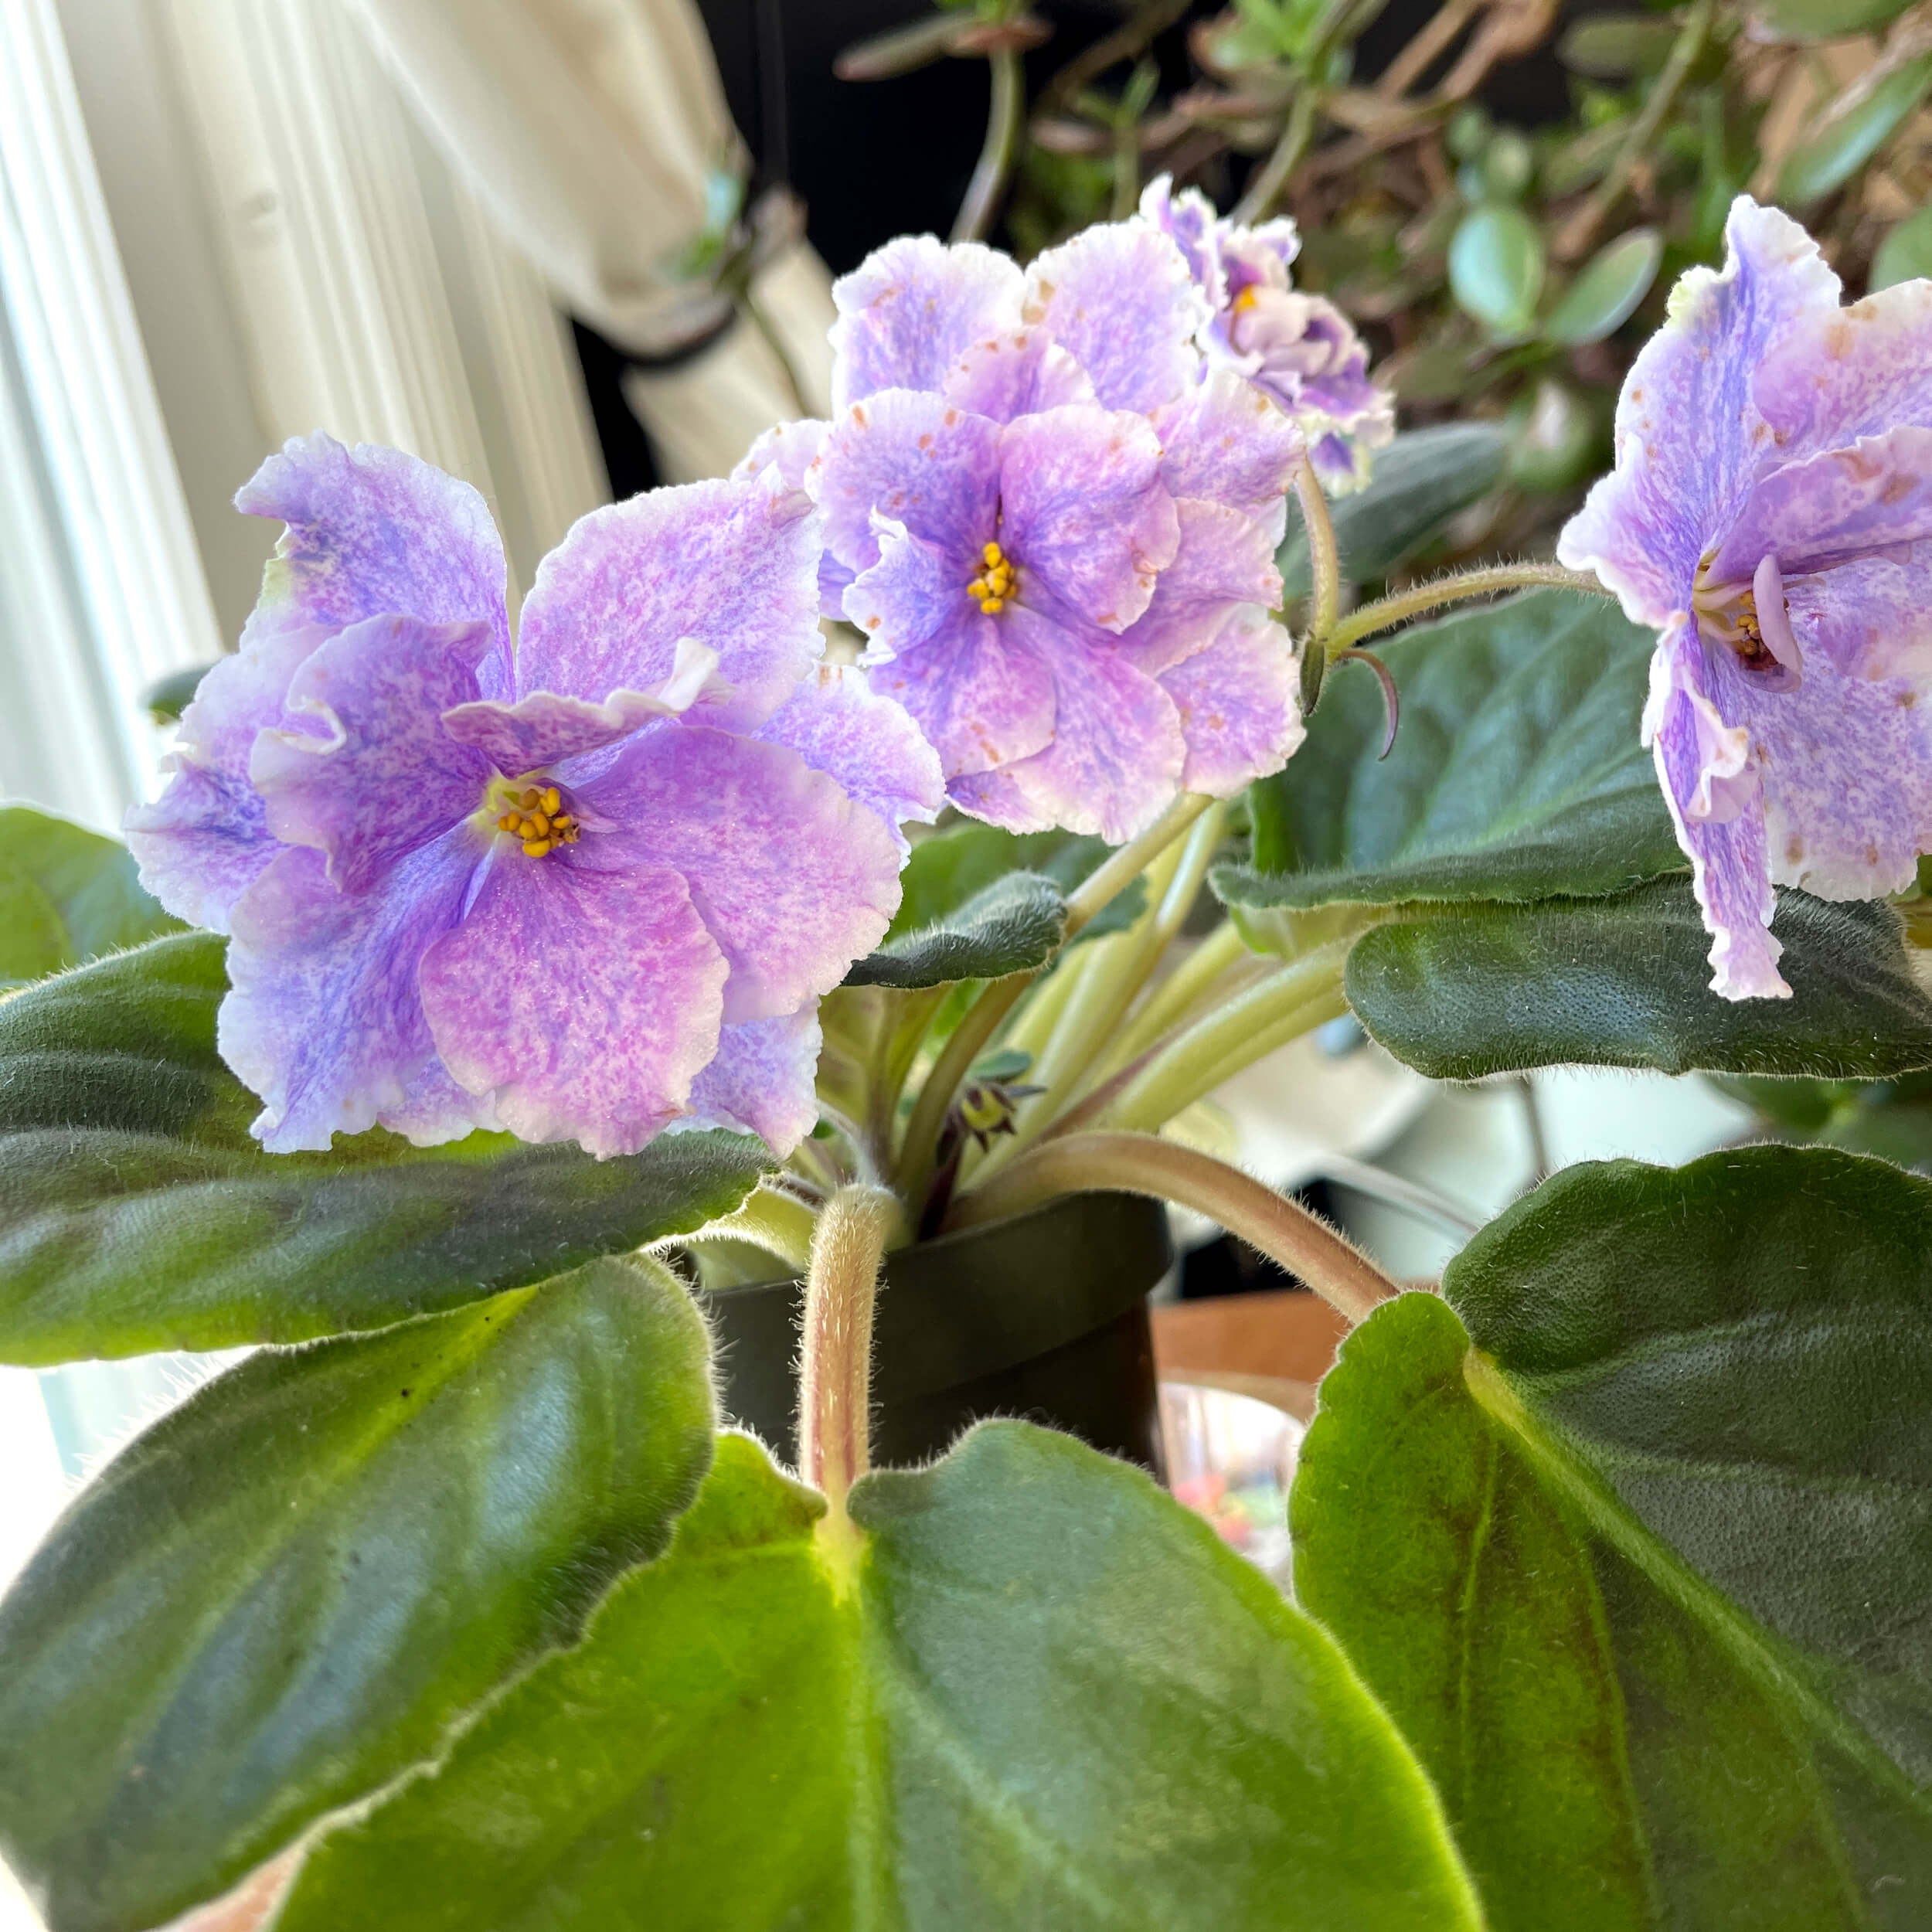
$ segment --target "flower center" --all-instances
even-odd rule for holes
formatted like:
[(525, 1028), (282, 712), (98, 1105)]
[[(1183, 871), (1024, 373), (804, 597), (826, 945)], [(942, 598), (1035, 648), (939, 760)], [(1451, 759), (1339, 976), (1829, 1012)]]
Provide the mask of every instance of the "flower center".
[(575, 816), (565, 808), (565, 797), (556, 786), (529, 783), (527, 780), (497, 780), (491, 787), (487, 804), (498, 829), (520, 840), (526, 855), (540, 859), (561, 845), (577, 842), (582, 830)]
[(998, 543), (988, 541), (984, 546), (982, 553), (984, 570), (967, 585), (968, 594), (977, 601), (984, 614), (996, 616), (1016, 592), (1019, 580), (1015, 566), (1005, 556)]
[(1709, 582), (1710, 555), (1700, 562), (1691, 602), (1701, 635), (1709, 642), (1729, 648), (1744, 668), (1755, 672), (1796, 675), (1799, 655), (1788, 621), (1788, 606), (1774, 558), (1763, 560), (1751, 584)]

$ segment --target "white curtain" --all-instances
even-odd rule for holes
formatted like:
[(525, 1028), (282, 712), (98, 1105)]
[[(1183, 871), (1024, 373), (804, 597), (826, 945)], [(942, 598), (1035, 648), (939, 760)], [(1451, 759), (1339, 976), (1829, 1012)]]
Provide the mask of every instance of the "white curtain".
[[(352, 0), (425, 124), (486, 208), (570, 308), (625, 349), (655, 356), (685, 339), (694, 315), (694, 284), (679, 271), (679, 260), (705, 228), (716, 176), (743, 168), (743, 146), (730, 119), (713, 56), (692, 0)], [(670, 369), (634, 371), (625, 391), (651, 437), (662, 468), (678, 480), (724, 473), (761, 430), (799, 411), (779, 360), (753, 328), (740, 323), (708, 349)], [(764, 266), (754, 290), (796, 369), (809, 408), (821, 413), (829, 403), (829, 280), (822, 263), (801, 242)]]

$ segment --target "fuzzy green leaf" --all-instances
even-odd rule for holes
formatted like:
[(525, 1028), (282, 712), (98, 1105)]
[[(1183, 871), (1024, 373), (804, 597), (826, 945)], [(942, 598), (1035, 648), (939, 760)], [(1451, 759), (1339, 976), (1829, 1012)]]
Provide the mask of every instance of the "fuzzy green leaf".
[(0, 989), (22, 985), (99, 956), (182, 928), (139, 884), (133, 859), (123, 845), (67, 820), (26, 806), (0, 807)]
[(1608, 893), (1684, 866), (1638, 726), (1654, 638), (1602, 598), (1545, 590), (1410, 631), (1376, 648), (1401, 692), (1400, 726), (1393, 752), (1380, 761), (1385, 728), (1381, 690), (1364, 667), (1336, 666), (1304, 743), (1282, 772), (1252, 787), (1253, 864), (1216, 868), (1213, 883), (1223, 900), (1246, 909)]
[(851, 1492), (857, 1547), (815, 1529), (818, 1500), (792, 1487), (743, 1438), (725, 1438), (713, 1475), (664, 1559), (617, 1587), (578, 1650), (548, 1662), (481, 1718), (438, 1771), (321, 1843), (279, 1923), (281, 1932), (335, 1932), (376, 1898), (389, 1932), (741, 1928), (1022, 1927), (1267, 1932), (1295, 1927), (1450, 1932), (1480, 1923), (1427, 1783), (1328, 1639), (1139, 1472), (1029, 1424), (983, 1424), (930, 1471), (874, 1473)]
[(1066, 900), (1058, 885), (1039, 874), (1022, 871), (1006, 873), (931, 923), (886, 941), (884, 947), (853, 965), (844, 985), (910, 989), (964, 980), (995, 978), (1039, 967), (1052, 957), (1060, 944), (1066, 919)]
[(1880, 903), (1828, 903), (1794, 890), (1780, 890), (1773, 930), (1786, 948), (1780, 967), (1794, 991), (1791, 1001), (1726, 1001), (1709, 990), (1709, 937), (1688, 880), (1660, 879), (1612, 899), (1458, 906), (1372, 930), (1358, 943), (1346, 965), (1347, 997), (1366, 1029), (1400, 1060), (1435, 1077), (1466, 1079), (1538, 1066), (1570, 1063), (1851, 1079), (1883, 1077), (1932, 1065), (1932, 1004), (1906, 957), (1898, 917)]
[[(1495, 424), (1472, 422), (1439, 426), (1403, 434), (1375, 455), (1372, 480), (1362, 491), (1329, 505), (1343, 580), (1358, 584), (1380, 580), (1437, 532), (1451, 517), (1494, 488), (1501, 478), (1510, 442), (1507, 432)], [(1312, 568), (1304, 529), (1291, 507), (1288, 532), (1277, 556), (1287, 598), (1306, 597), (1313, 590)]]
[(1761, 1148), (1717, 1155), (1677, 1172), (1622, 1162), (1568, 1169), (1478, 1236), (1447, 1271), (1444, 1297), (1403, 1296), (1349, 1338), (1304, 1449), (1293, 1504), (1298, 1596), (1338, 1634), (1434, 1774), (1497, 1932), (1543, 1932), (1554, 1898), (1581, 1931), (1906, 1932), (1932, 1917), (1932, 1186), (1879, 1164), (1823, 1151)]
[(592, 1259), (686, 1232), (736, 1208), (771, 1158), (760, 1141), (716, 1131), (664, 1137), (635, 1156), (597, 1162), (570, 1146), (528, 1146), (495, 1134), (422, 1151), (379, 1131), (343, 1141), (329, 1154), (269, 1155), (247, 1132), (259, 1104), (228, 1071), (215, 1049), (216, 1011), (226, 988), (223, 940), (203, 933), (170, 937), (41, 983), (0, 1004), (0, 1360), (32, 1364), (173, 1349), (206, 1349), (374, 1328), (539, 1281)]
[(544, 1651), (571, 1641), (612, 1579), (658, 1552), (710, 1461), (713, 1422), (704, 1327), (689, 1298), (662, 1267), (607, 1258), (559, 1281), (368, 1335), (253, 1355), (135, 1440), (77, 1500), (0, 1607), (0, 1851), (43, 1897), (51, 1932), (115, 1932), (160, 1923), (230, 1885), (312, 1821), (436, 1753), (453, 1720)]

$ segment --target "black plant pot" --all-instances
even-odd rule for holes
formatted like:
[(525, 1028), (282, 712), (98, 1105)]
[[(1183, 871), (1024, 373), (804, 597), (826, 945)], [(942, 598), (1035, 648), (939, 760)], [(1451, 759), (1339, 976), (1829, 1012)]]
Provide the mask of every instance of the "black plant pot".
[[(938, 1456), (973, 1420), (991, 1415), (1022, 1417), (1068, 1432), (1162, 1475), (1155, 1372), (1147, 1298), (1173, 1258), (1165, 1209), (1158, 1202), (1124, 1194), (1080, 1194), (1013, 1219), (901, 1250), (887, 1259), (875, 1318), (872, 1455), (876, 1464), (907, 1467)], [(787, 1460), (796, 1460), (796, 1371), (804, 1284), (794, 1280), (699, 1293), (713, 1325), (725, 1415), (754, 1430)]]

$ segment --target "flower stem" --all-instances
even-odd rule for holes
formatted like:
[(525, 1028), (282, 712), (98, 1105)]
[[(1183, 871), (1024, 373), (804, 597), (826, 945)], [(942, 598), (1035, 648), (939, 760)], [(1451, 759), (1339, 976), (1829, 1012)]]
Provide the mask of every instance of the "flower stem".
[(1594, 574), (1568, 570), (1556, 564), (1521, 563), (1494, 566), (1448, 575), (1362, 606), (1335, 625), (1326, 638), (1327, 655), (1331, 662), (1362, 639), (1401, 624), (1410, 618), (1451, 604), (1522, 588), (1550, 586), (1611, 595)]
[(1308, 148), (1315, 130), (1317, 104), (1316, 90), (1305, 82), (1295, 94), (1284, 129), (1268, 158), (1253, 179), (1230, 217), (1235, 223), (1251, 225), (1266, 218), (1271, 213)]
[(1183, 793), (1152, 826), (1134, 839), (1116, 849), (1070, 896), (1065, 938), (1070, 940), (1216, 801), (1207, 794)]
[(1004, 1019), (1026, 992), (1035, 975), (1018, 972), (987, 985), (961, 1019), (924, 1079), (907, 1124), (897, 1168), (898, 1191), (915, 1223), (922, 1209), (936, 1165), (937, 1142), (954, 1094)]
[(1147, 1134), (1096, 1131), (1045, 1140), (987, 1186), (962, 1199), (955, 1213), (957, 1225), (968, 1226), (1015, 1216), (1064, 1194), (1083, 1191), (1118, 1191), (1151, 1196), (1193, 1208), (1302, 1280), (1352, 1322), (1359, 1322), (1399, 1288), (1338, 1233), (1292, 1200), (1214, 1158)]
[(1016, 48), (1002, 46), (988, 55), (992, 89), (988, 124), (981, 152), (954, 224), (951, 240), (954, 242), (985, 239), (996, 219), (1019, 152), (1023, 121), (1023, 77), (1021, 56)]
[(878, 1274), (898, 1204), (884, 1189), (860, 1185), (842, 1189), (826, 1203), (814, 1234), (807, 1285), (800, 1376), (799, 1454), (801, 1475), (823, 1492), (828, 1504), (828, 1522), (835, 1534), (852, 1535), (844, 1502), (851, 1485), (869, 1468), (869, 1412), (872, 1325)]
[(1104, 1067), (1108, 1073), (1128, 1063), (1187, 1015), (1198, 998), (1230, 968), (1253, 957), (1231, 920), (1224, 919), (1155, 989), (1117, 1040), (1111, 1043)]
[(1176, 1034), (1154, 1053), (1109, 1104), (1102, 1119), (1108, 1128), (1155, 1130), (1225, 1080), (1278, 1046), (1347, 1010), (1342, 988), (1342, 969), (1354, 936), (1349, 934), (1270, 975)]
[(1304, 650), (1324, 645), (1335, 628), (1339, 607), (1340, 586), (1338, 547), (1325, 494), (1309, 459), (1304, 455), (1298, 464), (1294, 477), (1294, 485), (1306, 529), (1313, 580), (1313, 604), (1309, 636)]

